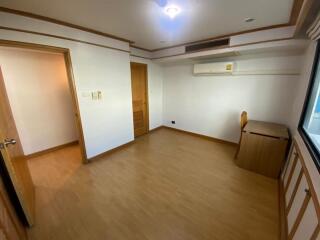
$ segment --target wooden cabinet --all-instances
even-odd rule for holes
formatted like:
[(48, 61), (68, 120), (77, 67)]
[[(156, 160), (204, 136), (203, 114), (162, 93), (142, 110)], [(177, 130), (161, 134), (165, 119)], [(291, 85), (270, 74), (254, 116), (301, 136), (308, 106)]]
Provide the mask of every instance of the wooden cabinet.
[(296, 141), (294, 141), (291, 151), (289, 155), (287, 164), (284, 168), (280, 181), (281, 186), (280, 189), (280, 194), (282, 194), (284, 203), (282, 205), (284, 209), (282, 211), (285, 216), (282, 218), (285, 222), (283, 232), (285, 232), (283, 239), (294, 240), (320, 240), (319, 231), (319, 202), (311, 179), (305, 164), (298, 145)]
[(247, 169), (266, 176), (274, 178), (279, 178), (280, 170), (284, 161), (289, 138), (288, 130), (285, 126), (278, 124), (258, 121), (254, 121), (250, 120), (242, 131), (241, 138), (239, 153), (236, 160), (236, 164), (240, 167)]

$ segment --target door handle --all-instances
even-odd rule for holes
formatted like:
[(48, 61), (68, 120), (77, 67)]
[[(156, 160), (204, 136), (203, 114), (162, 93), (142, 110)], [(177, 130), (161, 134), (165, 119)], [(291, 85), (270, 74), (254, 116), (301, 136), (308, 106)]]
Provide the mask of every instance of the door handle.
[(16, 140), (14, 139), (5, 139), (3, 144), (5, 145), (3, 146), (14, 145), (16, 144)]
[(14, 139), (5, 139), (3, 143), (1, 141), (0, 144), (0, 149), (4, 149), (6, 146), (11, 145), (12, 145), (16, 144), (16, 140)]

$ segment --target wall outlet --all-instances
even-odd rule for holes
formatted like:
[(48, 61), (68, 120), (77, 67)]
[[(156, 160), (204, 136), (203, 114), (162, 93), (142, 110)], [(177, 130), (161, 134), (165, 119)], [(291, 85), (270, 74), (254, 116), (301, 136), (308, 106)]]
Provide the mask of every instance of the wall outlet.
[(171, 121), (172, 124), (176, 124), (175, 123), (174, 119), (173, 121)]

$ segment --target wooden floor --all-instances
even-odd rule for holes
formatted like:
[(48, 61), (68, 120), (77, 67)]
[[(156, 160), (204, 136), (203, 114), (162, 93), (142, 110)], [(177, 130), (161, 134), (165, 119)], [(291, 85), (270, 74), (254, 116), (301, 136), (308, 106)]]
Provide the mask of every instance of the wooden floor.
[(85, 165), (81, 164), (80, 150), (76, 145), (28, 160), (36, 187), (36, 225), (29, 230), (30, 240), (62, 240), (66, 239), (83, 240), (184, 240), (269, 240), (278, 239), (278, 193), (276, 181), (239, 168), (233, 162), (235, 146), (218, 143), (166, 129), (162, 129), (137, 139), (135, 143), (108, 156)]

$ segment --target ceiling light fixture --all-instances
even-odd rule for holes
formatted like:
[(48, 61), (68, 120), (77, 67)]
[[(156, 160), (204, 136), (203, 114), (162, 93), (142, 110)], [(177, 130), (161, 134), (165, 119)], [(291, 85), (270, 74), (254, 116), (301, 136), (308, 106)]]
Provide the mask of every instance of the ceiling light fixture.
[(253, 18), (246, 18), (244, 21), (248, 23), (255, 21), (255, 19)]
[(166, 14), (172, 19), (176, 17), (181, 11), (181, 9), (179, 7), (175, 6), (167, 6), (165, 9), (165, 14)]

